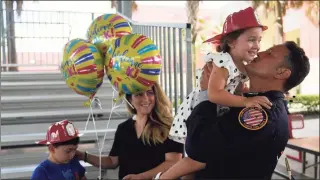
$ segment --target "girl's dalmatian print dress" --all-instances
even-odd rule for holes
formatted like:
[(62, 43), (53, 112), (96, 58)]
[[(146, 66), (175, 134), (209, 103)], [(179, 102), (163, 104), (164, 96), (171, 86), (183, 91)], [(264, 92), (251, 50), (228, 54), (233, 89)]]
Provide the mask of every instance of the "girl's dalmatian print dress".
[[(200, 102), (208, 100), (207, 91), (200, 92), (200, 83), (201, 75), (203, 70), (198, 70), (196, 76), (196, 88), (185, 98), (180, 106), (179, 105), (178, 111), (173, 121), (169, 134), (169, 138), (177, 142), (185, 144), (185, 139), (187, 135), (186, 121), (191, 113), (194, 107), (200, 103)], [(211, 62), (215, 63), (216, 66), (228, 69), (229, 75), (225, 89), (227, 91), (233, 94), (240, 81), (241, 82), (244, 82), (248, 80), (247, 76), (240, 72), (236, 67), (234, 63), (230, 54), (226, 53), (212, 54), (214, 53), (208, 53), (204, 58), (205, 63)], [(218, 105), (217, 110), (217, 115), (220, 116), (224, 113), (229, 111), (229, 108), (224, 106)]]

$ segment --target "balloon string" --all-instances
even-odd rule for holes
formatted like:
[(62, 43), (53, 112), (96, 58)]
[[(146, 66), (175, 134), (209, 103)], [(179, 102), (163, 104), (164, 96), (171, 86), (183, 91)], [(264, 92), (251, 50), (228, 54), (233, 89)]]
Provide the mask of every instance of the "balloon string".
[(91, 99), (87, 102), (89, 102), (88, 104), (91, 110), (87, 118), (87, 120), (85, 126), (84, 133), (82, 134), (86, 134), (87, 130), (88, 123), (89, 123), (91, 115), (93, 118), (92, 107), (91, 107), (93, 104), (94, 102), (97, 106), (98, 104), (99, 109), (102, 109), (101, 102), (98, 98), (94, 98), (92, 99)]
[[(90, 103), (90, 109), (92, 116), (93, 123), (96, 136), (97, 143), (98, 147), (99, 150), (101, 146), (100, 147), (100, 142), (98, 136), (98, 134), (95, 122), (95, 118), (94, 118), (92, 105)], [(101, 168), (101, 160), (100, 161), (100, 170)], [(101, 170), (100, 172), (100, 178), (101, 176)], [(101, 159), (101, 155), (100, 158)]]
[[(96, 98), (92, 99), (94, 100), (90, 99), (89, 102), (89, 104), (90, 112), (88, 116), (87, 121), (85, 126), (84, 135), (87, 131), (87, 127), (90, 120), (90, 117), (92, 117), (92, 120), (94, 127), (96, 138), (99, 151), (101, 148), (98, 136), (98, 134), (96, 126), (95, 119), (93, 111), (93, 103), (95, 103), (100, 107), (98, 108), (102, 109), (100, 100)], [(100, 178), (101, 176), (101, 151), (100, 153)]]
[[(117, 105), (117, 101), (114, 101), (112, 100), (112, 106), (107, 123), (106, 130), (104, 135), (103, 140), (100, 147), (100, 143), (98, 144), (99, 152), (99, 174), (98, 179), (102, 180), (102, 154), (108, 130), (109, 130), (109, 126), (112, 115), (112, 114), (116, 108), (120, 107), (123, 103), (123, 100), (121, 104)], [(131, 108), (134, 109), (134, 108), (130, 102), (129, 102), (124, 95), (122, 99), (127, 103), (128, 103)], [(115, 99), (116, 93), (119, 94), (116, 89), (112, 86), (113, 90), (114, 90), (113, 93), (112, 99), (114, 99)], [(101, 104), (99, 99), (95, 99), (99, 102), (97, 103), (100, 107), (101, 109)], [(97, 138), (99, 137), (96, 134)], [(91, 104), (90, 105), (91, 107)]]
[[(122, 99), (133, 109), (134, 109), (133, 105), (127, 100), (125, 94)], [(115, 93), (116, 91), (118, 94), (118, 92), (114, 87), (113, 85), (112, 87)]]
[(98, 144), (98, 148), (100, 148), (100, 144), (98, 136), (98, 134), (97, 130), (94, 116), (93, 111), (92, 104), (90, 104), (90, 111), (92, 118), (93, 123), (96, 136), (97, 144)]
[[(90, 112), (87, 118), (87, 120), (85, 126), (84, 133), (82, 134), (86, 134), (87, 130), (87, 127), (90, 120), (90, 118), (92, 114)], [(94, 103), (93, 102), (91, 99), (89, 100), (85, 103), (85, 106), (89, 105), (90, 108), (90, 104)]]
[(91, 113), (89, 113), (85, 126), (84, 133), (82, 134), (86, 134), (87, 130), (87, 128), (91, 115)]
[[(101, 161), (102, 157), (102, 153), (104, 146), (105, 141), (107, 134), (109, 126), (109, 125), (113, 111), (117, 108), (121, 106), (121, 104), (117, 105), (116, 102), (112, 101), (112, 106), (111, 111), (109, 115), (108, 122), (107, 120), (107, 125), (106, 129), (102, 143), (102, 144), (99, 150), (99, 166), (100, 164), (99, 169), (99, 178), (102, 179), (102, 163)], [(115, 89), (113, 92), (113, 99), (115, 96)]]

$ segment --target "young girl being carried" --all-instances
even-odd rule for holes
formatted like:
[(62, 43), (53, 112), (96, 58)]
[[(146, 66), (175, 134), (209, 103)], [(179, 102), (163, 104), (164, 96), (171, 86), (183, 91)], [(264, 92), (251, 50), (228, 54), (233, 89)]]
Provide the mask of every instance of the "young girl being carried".
[(212, 63), (212, 68), (207, 91), (201, 91), (199, 85), (200, 79), (204, 77), (197, 78), (197, 87), (184, 99), (182, 104), (179, 107), (177, 115), (175, 117), (169, 133), (169, 138), (173, 140), (184, 144), (187, 132), (186, 122), (194, 107), (201, 102), (207, 100), (217, 104), (217, 116), (221, 116), (223, 113), (228, 112), (229, 108), (227, 107), (246, 107), (271, 108), (272, 104), (265, 96), (257, 96), (248, 98), (234, 94), (237, 87), (242, 87), (243, 83), (248, 80), (245, 70), (245, 64), (250, 63), (257, 54), (260, 48), (260, 43), (263, 31), (267, 29), (267, 27), (260, 24), (255, 14), (253, 9), (250, 7), (235, 13), (228, 16), (225, 21), (222, 33), (205, 41), (217, 44), (217, 53), (209, 53), (203, 57), (206, 63)]

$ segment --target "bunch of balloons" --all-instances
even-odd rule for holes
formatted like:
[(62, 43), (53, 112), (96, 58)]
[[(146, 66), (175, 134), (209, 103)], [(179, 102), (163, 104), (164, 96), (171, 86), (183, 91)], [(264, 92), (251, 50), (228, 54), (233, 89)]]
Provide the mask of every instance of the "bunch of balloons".
[(122, 17), (116, 14), (105, 14), (98, 17), (92, 22), (87, 31), (87, 40), (77, 38), (70, 41), (65, 45), (63, 55), (63, 60), (61, 64), (61, 71), (68, 87), (78, 94), (87, 96), (91, 101), (103, 83), (104, 74), (106, 74), (111, 83), (118, 92), (119, 98), (126, 94), (134, 94), (146, 90), (156, 82), (157, 82), (160, 74), (161, 66), (161, 59), (159, 51), (157, 47), (152, 40), (145, 36), (140, 34), (133, 34), (129, 22)]

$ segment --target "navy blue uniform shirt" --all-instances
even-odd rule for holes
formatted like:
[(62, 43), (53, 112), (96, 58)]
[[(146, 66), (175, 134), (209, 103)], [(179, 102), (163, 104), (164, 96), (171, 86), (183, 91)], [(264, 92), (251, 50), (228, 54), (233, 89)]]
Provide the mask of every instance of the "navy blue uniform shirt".
[(244, 108), (230, 108), (230, 111), (221, 117), (215, 117), (216, 104), (205, 101), (196, 106), (187, 121), (188, 134), (186, 142), (186, 152), (190, 158), (200, 162), (206, 163), (206, 168), (196, 173), (196, 179), (228, 178), (237, 179), (270, 179), (276, 166), (278, 160), (288, 141), (288, 121), (287, 108), (284, 101), (284, 96), (282, 92), (276, 91), (269, 91), (264, 93), (248, 94), (244, 96), (265, 96), (274, 104), (270, 110), (264, 109), (268, 116), (268, 120), (265, 126), (258, 130), (250, 130), (243, 127), (239, 122), (238, 118), (240, 111)]

